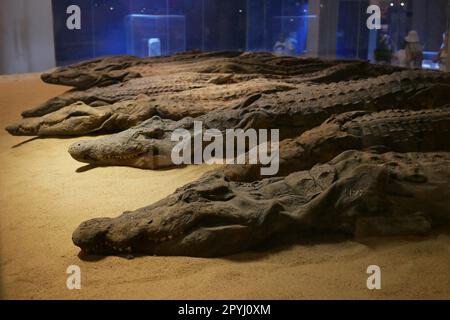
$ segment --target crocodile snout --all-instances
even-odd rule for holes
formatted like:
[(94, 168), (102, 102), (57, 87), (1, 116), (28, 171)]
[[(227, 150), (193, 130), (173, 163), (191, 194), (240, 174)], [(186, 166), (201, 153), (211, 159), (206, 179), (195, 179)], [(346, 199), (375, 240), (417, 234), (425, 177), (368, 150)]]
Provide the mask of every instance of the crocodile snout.
[(11, 125), (10, 125), (5, 128), (6, 131), (12, 135), (17, 135), (17, 134), (19, 131), (19, 125), (15, 124)]
[(76, 142), (69, 147), (68, 151), (72, 157), (73, 158), (78, 161), (83, 162), (91, 163), (94, 160), (91, 155), (91, 149), (88, 143), (84, 142)]
[(27, 124), (13, 124), (6, 127), (5, 130), (9, 133), (14, 136), (32, 136), (37, 134), (39, 130), (37, 125), (33, 125), (29, 123)]

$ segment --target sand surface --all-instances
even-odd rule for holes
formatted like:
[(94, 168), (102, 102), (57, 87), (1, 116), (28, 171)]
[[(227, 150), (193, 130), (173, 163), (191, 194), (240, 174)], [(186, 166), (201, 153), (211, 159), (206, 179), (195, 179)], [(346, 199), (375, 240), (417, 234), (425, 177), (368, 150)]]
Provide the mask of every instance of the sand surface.
[[(419, 239), (393, 239), (373, 240), (361, 243), (351, 241), (278, 247), (265, 252), (251, 252), (220, 259), (204, 259), (181, 257), (141, 257), (130, 260), (118, 257), (109, 257), (92, 261), (82, 261), (78, 256), (79, 250), (71, 243), (71, 234), (80, 222), (90, 218), (117, 215), (124, 211), (142, 207), (162, 198), (212, 168), (207, 166), (195, 166), (167, 171), (148, 171), (129, 168), (109, 167), (77, 172), (84, 165), (72, 160), (67, 151), (68, 145), (80, 139), (38, 139), (22, 144), (27, 138), (10, 136), (1, 129), (0, 134), (0, 297), (8, 299), (172, 299), (317, 299), (351, 299), (450, 298), (450, 236), (445, 234)], [(20, 119), (20, 112), (67, 90), (68, 88), (43, 84), (37, 74), (0, 77), (0, 128)], [(371, 291), (366, 288), (367, 267), (373, 264), (380, 266), (382, 271), (382, 290)], [(70, 291), (66, 287), (66, 270), (69, 265), (78, 265), (81, 269), (81, 290)]]

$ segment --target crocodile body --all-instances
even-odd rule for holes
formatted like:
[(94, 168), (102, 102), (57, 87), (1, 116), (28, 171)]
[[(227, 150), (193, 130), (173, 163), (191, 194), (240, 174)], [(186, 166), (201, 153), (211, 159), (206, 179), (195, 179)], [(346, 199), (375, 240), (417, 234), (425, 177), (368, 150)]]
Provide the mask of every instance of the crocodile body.
[[(278, 175), (283, 176), (295, 171), (308, 169), (318, 163), (325, 163), (346, 150), (360, 150), (377, 147), (400, 152), (419, 152), (450, 151), (450, 108), (413, 111), (403, 110), (390, 110), (373, 113), (359, 111), (346, 113), (332, 117), (320, 126), (306, 132), (294, 139), (288, 139), (281, 142), (280, 147), (280, 159)], [(243, 166), (228, 166), (225, 170), (227, 176), (234, 180), (245, 181), (258, 180), (260, 171), (257, 165), (245, 165)]]
[[(156, 64), (160, 65), (166, 63), (204, 61), (208, 59), (227, 58), (238, 56), (241, 53), (233, 52), (199, 53), (200, 52), (186, 52), (188, 53), (179, 54), (168, 57), (156, 58), (143, 58), (126, 55), (102, 57), (58, 68), (54, 70), (42, 74), (41, 79), (45, 82), (52, 84), (71, 86), (80, 89), (86, 89), (97, 86), (106, 86), (117, 83), (124, 82), (134, 78), (151, 75), (155, 73), (152, 65)], [(140, 71), (131, 71), (132, 67)]]
[(80, 101), (93, 107), (107, 105), (132, 99), (139, 95), (144, 94), (148, 96), (153, 96), (164, 95), (169, 99), (171, 95), (185, 91), (201, 88), (211, 87), (212, 90), (223, 82), (233, 83), (244, 82), (253, 78), (252, 76), (238, 76), (220, 75), (216, 74), (212, 75), (193, 73), (180, 73), (171, 75), (147, 77), (143, 78), (133, 79), (127, 82), (117, 84), (105, 87), (95, 87), (84, 91), (76, 90), (69, 91), (57, 97), (53, 98), (34, 108), (23, 112), (22, 116), (26, 118), (31, 117), (39, 117), (53, 112)]
[(283, 78), (294, 77), (293, 81), (307, 81), (328, 82), (364, 78), (393, 73), (401, 68), (386, 66), (375, 66), (363, 61), (325, 61), (313, 58), (280, 57), (269, 53), (250, 53), (228, 52), (203, 53), (198, 52), (190, 52), (167, 57), (143, 58), (131, 56), (116, 56), (100, 58), (56, 69), (41, 76), (42, 80), (48, 83), (71, 86), (81, 89), (86, 89), (96, 86), (104, 86), (127, 81), (134, 78), (187, 72), (208, 73), (255, 74), (271, 78), (281, 77)]
[(266, 128), (280, 128), (282, 138), (296, 136), (307, 130), (319, 125), (332, 115), (357, 110), (376, 111), (401, 108), (412, 110), (424, 109), (445, 106), (450, 103), (450, 75), (442, 73), (410, 70), (368, 79), (321, 85), (311, 85), (306, 88), (284, 92), (276, 93), (272, 95), (265, 95), (246, 110), (247, 114), (243, 116), (241, 127)]
[(394, 72), (402, 70), (403, 68), (384, 65), (375, 65), (371, 64), (366, 61), (352, 60), (330, 60), (326, 61), (315, 58), (311, 58), (282, 56), (277, 56), (270, 53), (239, 53), (228, 52), (226, 57), (222, 55), (226, 53), (208, 54), (201, 54), (197, 56), (185, 56), (182, 60), (183, 55), (176, 59), (170, 57), (157, 60), (151, 60), (152, 62), (131, 67), (130, 71), (136, 72), (144, 76), (171, 74), (181, 72), (216, 73), (239, 74), (251, 74), (273, 79), (273, 78), (292, 79), (292, 81), (299, 81), (328, 82), (375, 77), (384, 74), (390, 74)]
[(300, 75), (319, 71), (336, 63), (330, 62), (324, 62), (318, 59), (311, 59), (276, 56), (268, 53), (260, 53), (244, 54), (237, 52), (221, 52), (211, 53), (189, 52), (168, 57), (146, 58), (141, 58), (133, 56), (115, 56), (100, 58), (60, 68), (48, 73), (44, 73), (40, 78), (47, 83), (71, 86), (81, 89), (87, 89), (96, 86), (106, 86), (116, 83), (125, 82), (136, 77), (148, 77), (158, 75), (170, 75), (178, 73), (194, 72), (199, 73), (222, 73), (245, 74), (264, 74), (274, 76)]
[(127, 212), (116, 218), (93, 219), (82, 223), (73, 234), (72, 240), (84, 253), (107, 255), (136, 254), (197, 256), (206, 257), (228, 255), (252, 248), (271, 239), (293, 235), (302, 239), (311, 235), (341, 233), (355, 237), (406, 235), (423, 235), (433, 229), (450, 223), (450, 153), (423, 154), (409, 153), (405, 154), (389, 153), (381, 155), (367, 152), (348, 151), (326, 164), (316, 166), (310, 170), (295, 172), (284, 178), (271, 178), (252, 183), (241, 183), (228, 180), (224, 175), (217, 173), (208, 173), (198, 180), (179, 189), (172, 195), (152, 205), (131, 212)]

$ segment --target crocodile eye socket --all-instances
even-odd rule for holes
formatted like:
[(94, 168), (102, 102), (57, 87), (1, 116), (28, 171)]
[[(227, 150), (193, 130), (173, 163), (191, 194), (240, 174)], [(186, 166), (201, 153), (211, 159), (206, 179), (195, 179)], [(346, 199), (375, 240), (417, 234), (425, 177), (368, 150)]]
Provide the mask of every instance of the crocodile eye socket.
[(164, 132), (162, 129), (153, 129), (155, 130), (141, 132), (139, 133), (139, 137), (146, 139), (159, 139), (163, 138)]
[(87, 113), (82, 111), (73, 111), (75, 112), (71, 112), (68, 117), (70, 118), (79, 117), (87, 116), (91, 115)]

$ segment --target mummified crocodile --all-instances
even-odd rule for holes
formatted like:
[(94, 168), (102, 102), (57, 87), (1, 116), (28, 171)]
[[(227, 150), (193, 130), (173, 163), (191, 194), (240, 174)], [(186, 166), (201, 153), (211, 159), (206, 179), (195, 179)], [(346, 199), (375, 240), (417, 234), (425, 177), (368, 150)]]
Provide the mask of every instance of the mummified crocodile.
[(308, 90), (292, 90), (261, 97), (253, 103), (249, 102), (238, 108), (214, 111), (194, 119), (185, 117), (179, 123), (155, 118), (145, 121), (140, 125), (120, 133), (96, 140), (82, 141), (72, 145), (68, 152), (77, 160), (97, 165), (123, 165), (154, 169), (160, 166), (171, 166), (171, 152), (176, 143), (171, 141), (171, 135), (174, 129), (181, 128), (192, 130), (194, 121), (200, 121), (205, 129), (217, 129), (223, 131), (227, 129), (279, 129), (281, 139), (296, 137), (302, 133), (319, 125), (332, 115), (358, 110), (375, 111), (393, 108), (416, 109), (446, 106), (450, 100), (450, 79), (448, 75), (439, 73), (418, 71), (407, 71), (387, 76), (355, 82), (346, 82), (333, 85), (317, 85), (308, 87)]
[[(240, 55), (226, 60), (218, 61), (214, 61), (210, 60), (204, 63), (200, 64), (196, 62), (193, 64), (177, 64), (176, 68), (180, 70), (194, 70), (195, 72), (206, 73), (252, 74), (255, 74), (270, 78), (277, 78), (288, 79), (293, 78), (293, 81), (299, 81), (328, 82), (367, 78), (391, 73), (402, 70), (404, 68), (382, 65), (373, 65), (366, 61), (354, 60), (322, 60), (315, 58), (311, 58), (283, 56), (278, 56), (268, 53), (244, 53)], [(164, 64), (160, 69), (170, 68), (170, 64)]]
[(400, 68), (385, 66), (375, 66), (363, 61), (325, 61), (313, 58), (280, 57), (269, 53), (212, 52), (214, 53), (188, 52), (167, 57), (149, 58), (140, 58), (132, 56), (116, 56), (100, 58), (60, 68), (42, 75), (43, 81), (54, 84), (73, 86), (80, 89), (85, 89), (96, 86), (104, 86), (127, 81), (133, 78), (189, 72), (210, 73), (257, 74), (269, 77), (280, 77), (295, 76), (313, 81), (332, 81), (375, 76), (394, 72)]
[[(320, 126), (305, 132), (297, 138), (284, 140), (280, 145), (280, 158), (278, 175), (283, 176), (295, 171), (308, 169), (318, 163), (325, 163), (346, 150), (361, 150), (376, 147), (381, 147), (385, 149), (400, 152), (419, 152), (450, 151), (450, 108), (414, 111), (402, 110), (390, 110), (373, 113), (362, 111), (349, 112), (331, 117)], [(242, 166), (228, 166), (225, 170), (227, 176), (232, 180), (245, 181), (258, 180), (260, 171), (257, 165), (244, 165)]]
[(302, 239), (315, 234), (341, 233), (356, 237), (404, 235), (422, 235), (437, 227), (450, 224), (450, 153), (394, 153), (378, 154), (348, 150), (327, 164), (315, 166), (311, 170), (295, 172), (284, 178), (271, 178), (252, 183), (233, 182), (221, 173), (208, 173), (198, 180), (179, 189), (172, 195), (152, 205), (130, 212), (126, 212), (114, 219), (108, 218), (93, 219), (82, 223), (73, 234), (73, 242), (87, 254), (116, 255), (131, 253), (158, 255), (177, 255), (209, 257), (227, 255), (249, 249), (274, 238), (295, 235)]
[(104, 87), (96, 87), (83, 91), (73, 90), (51, 99), (32, 109), (23, 112), (22, 116), (26, 118), (31, 117), (39, 117), (53, 112), (77, 102), (83, 102), (93, 107), (108, 105), (132, 99), (139, 95), (144, 94), (148, 96), (164, 96), (168, 101), (173, 94), (201, 88), (207, 88), (212, 93), (219, 86), (226, 84), (231, 84), (242, 83), (246, 86), (245, 82), (256, 78), (250, 75), (201, 74), (195, 73), (178, 73), (170, 75), (157, 76), (134, 79), (127, 82)]
[[(189, 72), (205, 63), (215, 63), (229, 60), (242, 54), (239, 52), (213, 52), (209, 53), (195, 52), (187, 52), (165, 57), (143, 58), (128, 55), (110, 56), (103, 57), (57, 68), (49, 72), (43, 73), (41, 77), (43, 81), (52, 84), (72, 86), (81, 89), (87, 89), (96, 86), (106, 86), (117, 83), (124, 82), (137, 77), (170, 74), (189, 71)], [(191, 67), (190, 70), (188, 67), (180, 69), (183, 65)], [(160, 70), (162, 66), (165, 70)]]
[[(61, 109), (40, 117), (22, 119), (21, 123), (9, 125), (6, 129), (11, 135), (40, 136), (76, 136), (94, 133), (112, 133), (121, 131), (137, 125), (154, 116), (176, 120), (186, 117), (196, 117), (215, 110), (222, 110), (225, 114), (227, 109), (249, 104), (254, 101), (254, 97), (264, 93), (292, 90), (295, 86), (277, 81), (256, 78), (247, 81), (225, 85), (215, 85), (212, 91), (209, 86), (171, 94), (171, 96), (161, 95), (151, 97), (142, 94), (132, 99), (104, 106), (92, 107), (82, 102), (77, 102)], [(222, 77), (213, 80), (225, 81)], [(231, 82), (231, 77), (225, 77)]]
[(193, 72), (206, 73), (220, 73), (220, 70), (236, 73), (248, 73), (287, 74), (288, 70), (298, 70), (291, 73), (296, 74), (301, 74), (296, 67), (300, 65), (310, 67), (306, 70), (317, 71), (330, 66), (332, 62), (326, 63), (316, 59), (301, 59), (290, 57), (280, 57), (267, 53), (243, 54), (239, 52), (215, 52), (211, 53), (187, 52), (167, 57), (147, 58), (126, 55), (118, 56), (108, 56), (58, 68), (48, 73), (43, 73), (41, 77), (44, 82), (75, 87), (79, 89), (86, 89), (96, 86), (100, 87), (127, 81), (133, 78), (160, 75), (169, 75), (177, 73)]

